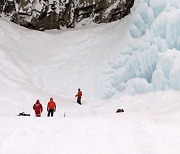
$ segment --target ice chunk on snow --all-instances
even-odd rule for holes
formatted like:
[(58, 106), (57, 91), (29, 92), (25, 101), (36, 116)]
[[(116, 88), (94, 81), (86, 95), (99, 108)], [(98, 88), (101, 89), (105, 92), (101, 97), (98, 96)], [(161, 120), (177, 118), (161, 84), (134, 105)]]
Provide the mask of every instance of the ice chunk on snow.
[(130, 33), (133, 38), (137, 38), (141, 36), (141, 33), (137, 26), (134, 24), (132, 24), (130, 31)]
[(172, 68), (170, 71), (169, 76), (169, 84), (170, 88), (177, 90), (180, 90), (180, 66), (179, 68), (180, 64), (180, 52), (178, 51), (174, 51), (174, 56), (173, 54), (174, 62)]
[(178, 0), (169, 0), (169, 2), (171, 5), (172, 6), (178, 9), (179, 7), (180, 9), (180, 1)]
[[(175, 65), (174, 64), (172, 71), (171, 69), (169, 80), (170, 78), (169, 84), (170, 88), (177, 90), (180, 90), (180, 68)], [(179, 66), (180, 64), (180, 63), (178, 64)]]
[(169, 73), (172, 68), (174, 62), (174, 58), (173, 57), (174, 53), (168, 52), (167, 52), (161, 56), (161, 58), (158, 63), (156, 67), (158, 70), (160, 68), (163, 72), (166, 78), (168, 79), (169, 77)]
[(157, 17), (164, 9), (166, 5), (166, 0), (151, 0), (150, 2), (150, 6), (153, 10), (155, 17)]
[(174, 11), (171, 15), (168, 15), (168, 21), (166, 33), (166, 38), (168, 46), (168, 47), (172, 49), (173, 48), (178, 49), (178, 46), (180, 45), (177, 44), (179, 39), (180, 39), (180, 10), (176, 10), (178, 11)]
[(180, 36), (177, 41), (177, 50), (180, 50)]
[(157, 65), (157, 67), (153, 74), (152, 79), (152, 84), (155, 90), (163, 90), (167, 88), (170, 88), (178, 90), (180, 89), (180, 67), (179, 69), (180, 63), (180, 53), (177, 51), (169, 51), (165, 53), (164, 53), (160, 59)]
[(136, 94), (140, 94), (149, 92), (153, 91), (152, 85), (149, 84), (145, 79), (141, 78), (135, 78), (130, 80), (129, 80), (126, 85), (125, 89), (124, 93), (125, 91), (125, 94), (133, 94), (131, 95)]
[(151, 25), (155, 19), (153, 10), (150, 8), (148, 8), (147, 13), (147, 23), (150, 28)]
[(138, 28), (138, 35), (134, 33), (136, 32), (133, 30), (136, 30), (134, 26), (133, 26), (131, 30), (130, 30), (132, 37), (137, 38), (133, 36), (135, 36), (140, 37), (144, 35), (146, 31), (146, 25), (142, 17), (138, 14), (137, 14), (134, 19), (133, 21), (134, 25)]
[(143, 19), (146, 23), (147, 19), (147, 14), (148, 4), (146, 3), (141, 3), (137, 6), (139, 7), (135, 10), (135, 14), (139, 14)]
[(167, 23), (167, 19), (165, 15), (163, 14), (159, 16), (158, 17), (154, 23), (152, 25), (151, 29), (153, 30), (155, 37), (158, 37), (159, 36), (163, 39), (167, 38), (166, 37), (166, 32), (167, 28), (166, 30)]
[(164, 90), (167, 84), (167, 81), (165, 76), (162, 70), (160, 69), (156, 69), (153, 74), (152, 77), (152, 84), (154, 88), (154, 90)]

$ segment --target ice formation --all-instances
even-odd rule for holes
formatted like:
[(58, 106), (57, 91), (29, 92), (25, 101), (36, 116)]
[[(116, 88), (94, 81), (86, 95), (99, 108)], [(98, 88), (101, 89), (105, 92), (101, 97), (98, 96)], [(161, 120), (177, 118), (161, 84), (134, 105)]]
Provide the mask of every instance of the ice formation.
[[(109, 69), (105, 84), (106, 85), (106, 93), (104, 97), (108, 98), (118, 93), (130, 93), (128, 94), (144, 93), (148, 91), (170, 89), (180, 90), (180, 24), (180, 1), (176, 0), (140, 0), (135, 3), (134, 10), (132, 13), (132, 19), (131, 23), (130, 34), (133, 39), (130, 42), (127, 48), (120, 53), (119, 56), (112, 60), (108, 65), (108, 69)], [(144, 78), (146, 81), (145, 83)]]

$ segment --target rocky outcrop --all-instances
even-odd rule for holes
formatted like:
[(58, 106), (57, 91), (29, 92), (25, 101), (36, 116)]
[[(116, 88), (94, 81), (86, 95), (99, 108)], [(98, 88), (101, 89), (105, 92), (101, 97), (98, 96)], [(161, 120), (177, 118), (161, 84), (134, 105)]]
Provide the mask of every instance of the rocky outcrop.
[(68, 28), (72, 28), (79, 24), (84, 25), (88, 24), (92, 22), (97, 23), (106, 23), (118, 20), (129, 14), (130, 10), (134, 3), (134, 0), (12, 0), (0, 0), (0, 11), (5, 15), (10, 17), (11, 21), (23, 26), (33, 29), (40, 30), (57, 29)]

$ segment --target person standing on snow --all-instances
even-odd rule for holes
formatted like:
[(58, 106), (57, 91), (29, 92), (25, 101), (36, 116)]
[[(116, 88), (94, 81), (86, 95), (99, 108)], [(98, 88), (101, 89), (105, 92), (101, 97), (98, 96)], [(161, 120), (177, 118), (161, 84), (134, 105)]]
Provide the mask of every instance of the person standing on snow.
[(81, 105), (81, 102), (82, 92), (79, 88), (78, 91), (77, 95), (74, 96), (77, 97), (77, 103)]
[(36, 117), (41, 117), (41, 114), (43, 110), (43, 108), (40, 102), (39, 101), (38, 99), (34, 105), (33, 106), (34, 111), (35, 109), (35, 113)]
[(51, 113), (51, 117), (53, 117), (53, 115), (56, 110), (56, 105), (54, 101), (53, 102), (53, 98), (50, 98), (50, 102), (49, 100), (47, 107), (48, 115), (47, 116), (49, 117)]

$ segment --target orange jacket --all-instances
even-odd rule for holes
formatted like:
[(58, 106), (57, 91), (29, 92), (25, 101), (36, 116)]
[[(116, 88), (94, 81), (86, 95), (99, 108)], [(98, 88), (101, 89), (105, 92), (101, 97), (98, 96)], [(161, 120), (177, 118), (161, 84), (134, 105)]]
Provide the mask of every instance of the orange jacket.
[(47, 108), (48, 110), (51, 109), (56, 110), (56, 106), (55, 102), (51, 100), (52, 101), (48, 102)]
[(79, 97), (83, 96), (82, 95), (82, 92), (80, 91), (79, 90), (76, 96)]

